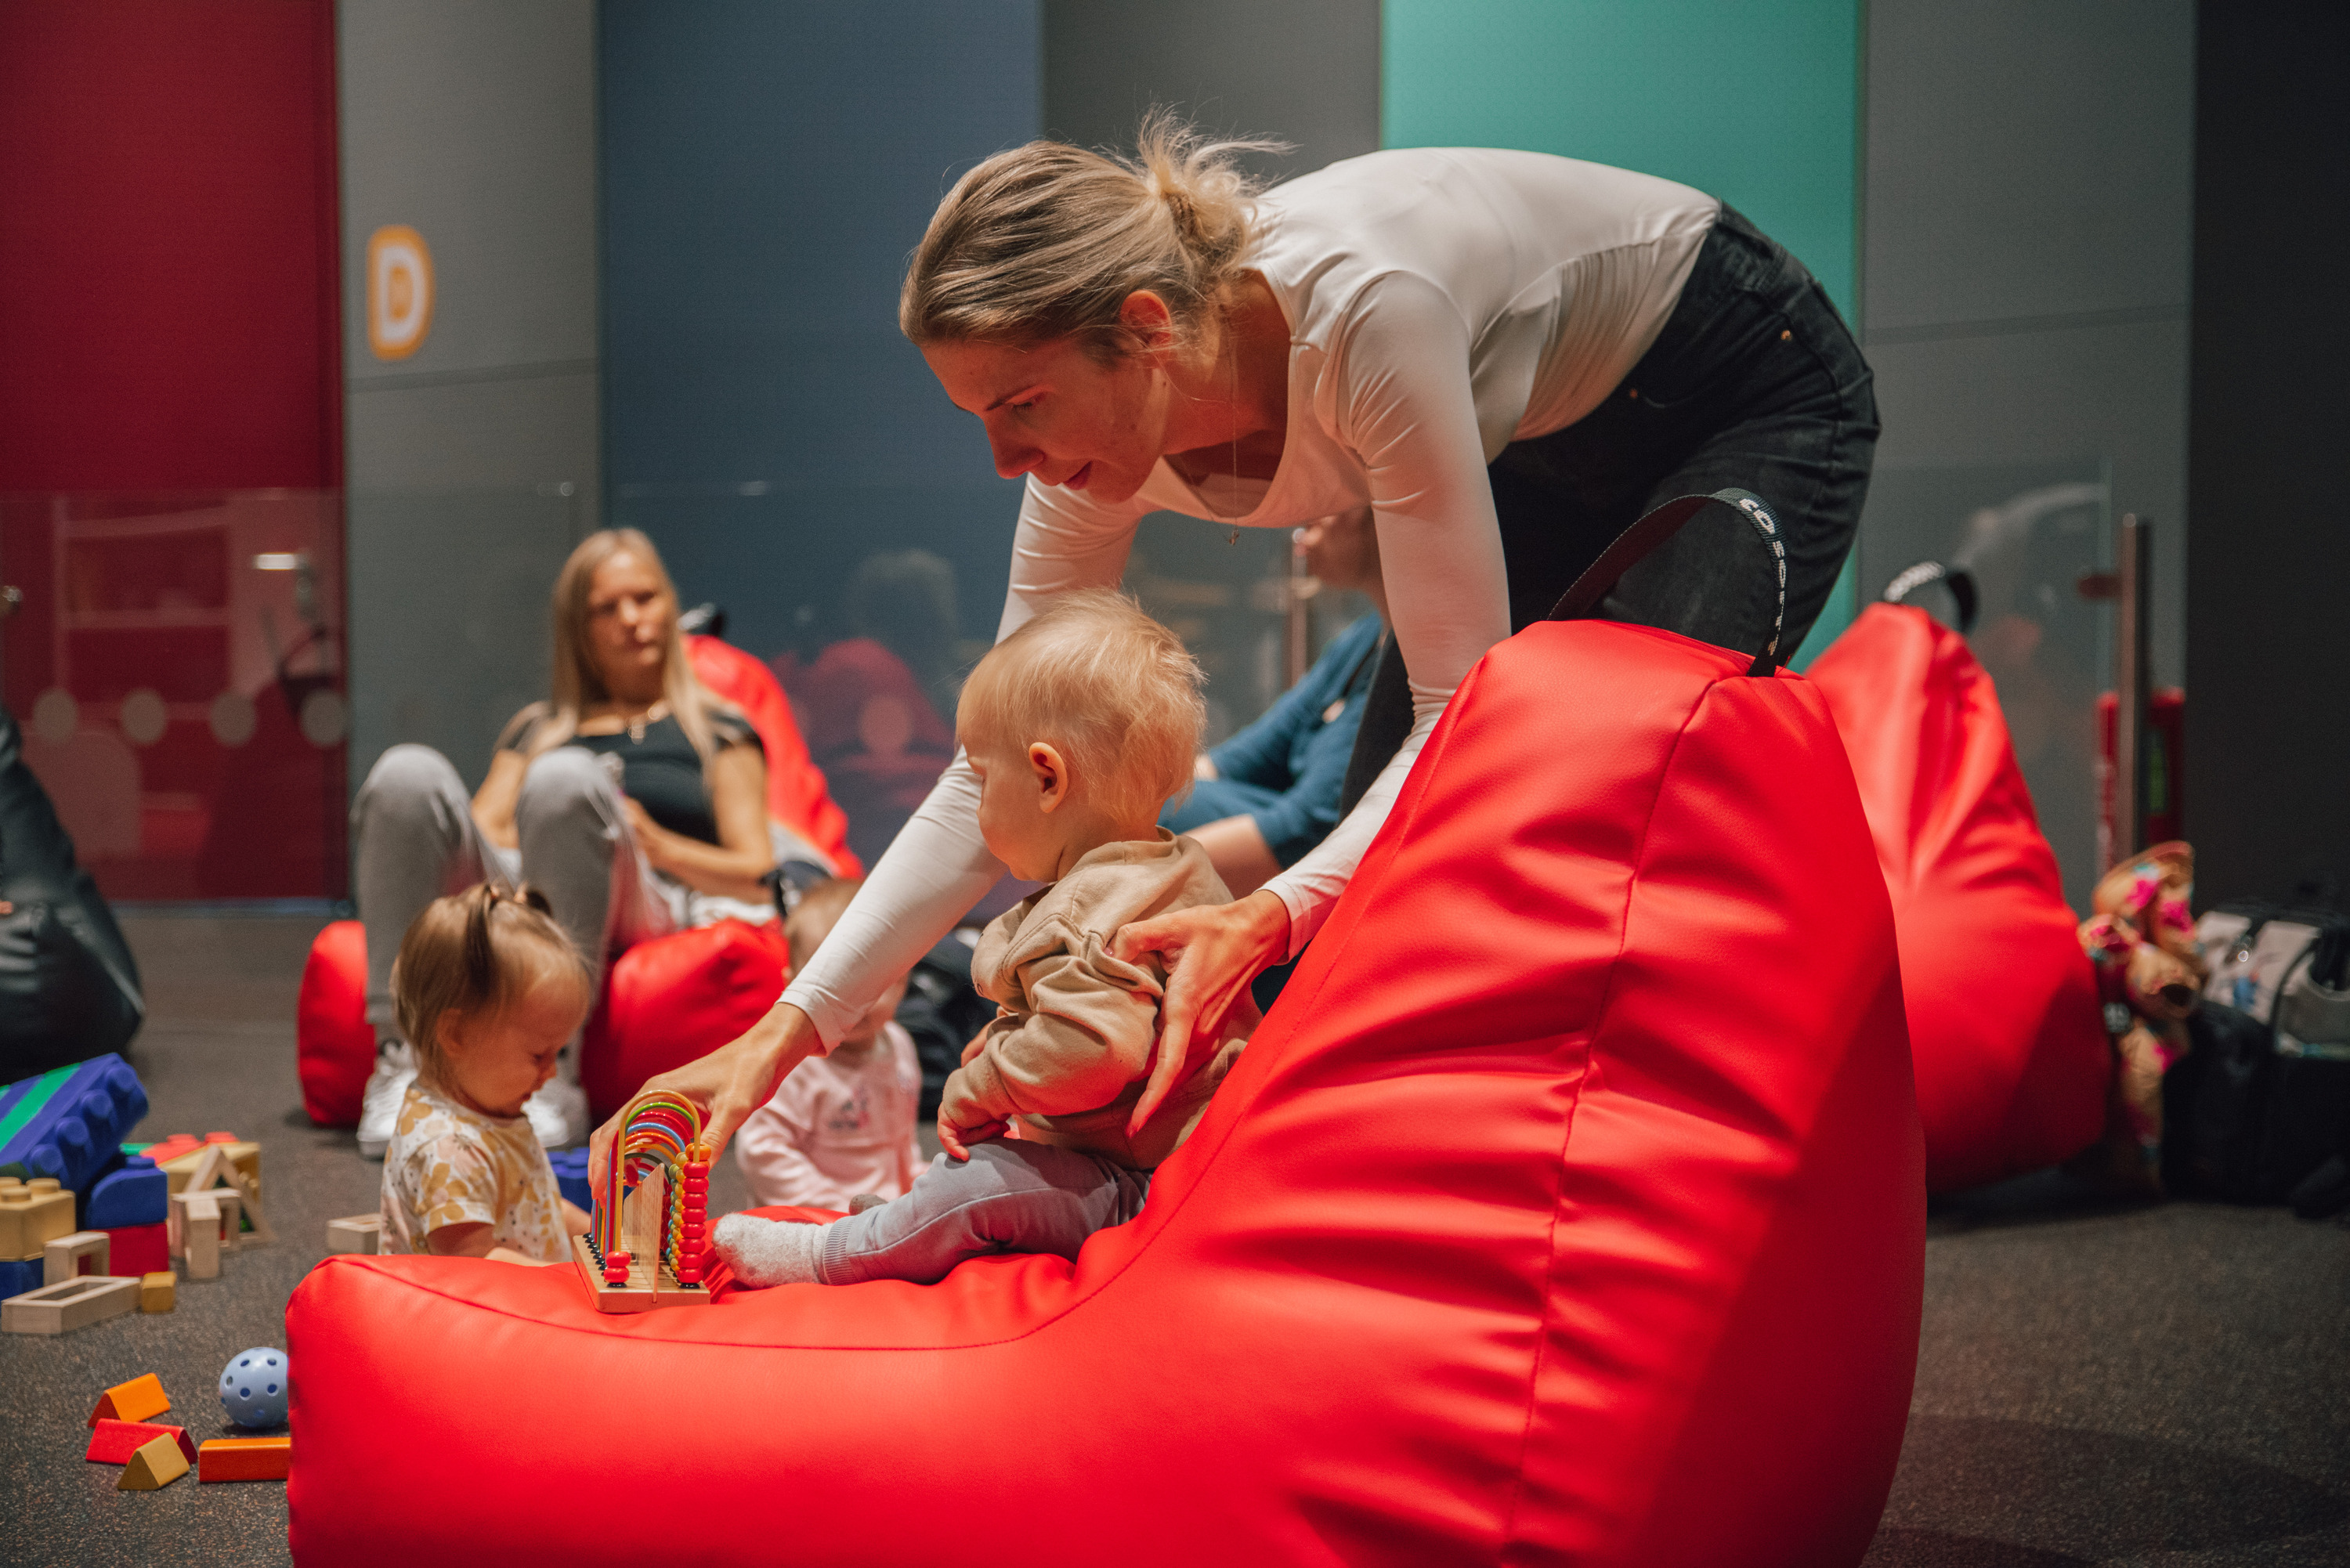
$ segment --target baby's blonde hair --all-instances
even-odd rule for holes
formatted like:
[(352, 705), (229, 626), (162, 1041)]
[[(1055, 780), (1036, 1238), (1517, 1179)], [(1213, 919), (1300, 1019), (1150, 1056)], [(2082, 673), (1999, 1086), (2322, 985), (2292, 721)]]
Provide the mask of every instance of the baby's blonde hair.
[(1201, 668), (1175, 634), (1143, 612), (1131, 598), (1108, 589), (1065, 593), (995, 646), (975, 667), (962, 694), (958, 727), (1022, 747), (1041, 741), (1059, 747), (1094, 803), (1114, 816), (1155, 816), (1161, 805), (1188, 792), (1205, 713)]
[(911, 260), (901, 291), (900, 330), (917, 345), (970, 340), (1033, 344), (1072, 336), (1105, 362), (1131, 354), (1139, 347), (1118, 318), (1128, 295), (1148, 288), (1166, 301), (1181, 341), (1198, 337), (1250, 244), (1257, 183), (1237, 163), (1242, 152), (1287, 151), (1285, 144), (1261, 140), (1211, 140), (1165, 108), (1156, 108), (1140, 123), (1135, 157), (1112, 157), (1062, 142), (1039, 140), (991, 157), (966, 173), (941, 202)]
[(551, 916), (545, 896), (525, 885), (511, 892), (487, 882), (434, 900), (415, 919), (402, 940), (391, 977), (398, 1023), (422, 1075), (430, 1081), (444, 1081), (446, 1063), (440, 1025), (451, 1012), (494, 1016), (548, 975), (576, 982), (584, 1012), (591, 997), (592, 975), (588, 964)]

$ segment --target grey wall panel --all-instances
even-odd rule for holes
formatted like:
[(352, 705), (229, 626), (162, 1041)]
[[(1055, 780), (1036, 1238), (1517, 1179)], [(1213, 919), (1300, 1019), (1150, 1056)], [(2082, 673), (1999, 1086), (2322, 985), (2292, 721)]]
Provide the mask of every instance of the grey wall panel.
[[(346, 256), (345, 318), (348, 362), (355, 383), (375, 375), (511, 367), (594, 358), (598, 349), (593, 0), (501, 0), (494, 5), (454, 0), (343, 0), (338, 11)], [(373, 359), (367, 340), (363, 266), (367, 235), (386, 223), (416, 227), (430, 245), (438, 288), (431, 335), (415, 354), (393, 367)]]
[(2085, 312), (2185, 307), (2188, 291), (2194, 7), (2190, 0), (1875, 0), (1868, 5), (1868, 170), (1865, 268), (1867, 324), (1872, 331)]
[(1265, 173), (1302, 172), (1378, 149), (1379, 140), (1380, 6), (1378, 0), (1189, 0), (1151, 6), (1099, 4), (1097, 0), (1047, 0), (1045, 9), (1045, 117), (1047, 134), (1089, 146), (1130, 147), (1139, 116), (1156, 102), (1174, 106), (1213, 131), (1269, 135), (1295, 144), (1291, 157), (1259, 161)]
[[(593, 0), (507, 0), (492, 6), (438, 0), (343, 0), (338, 8), (346, 342), (353, 785), (387, 744), (415, 740), (443, 749), (470, 781), (479, 781), (499, 725), (522, 703), (544, 694), (546, 676), (546, 601), (556, 568), (598, 512), (600, 483), (595, 19)], [(432, 254), (435, 298), (429, 337), (410, 358), (385, 363), (368, 346), (364, 271), (369, 234), (388, 223), (416, 228)]]
[[(2177, 684), (2186, 670), (2184, 591), (2188, 529), (2185, 452), (2194, 7), (2186, 0), (1868, 0), (1862, 291), (1865, 348), (1877, 375), (1884, 430), (1877, 458), (1881, 476), (1861, 533), (1862, 596), (1873, 597), (1918, 538), (1956, 537), (2002, 483), (2104, 474), (2110, 513), (2151, 515), (2158, 529), (2153, 634), (2156, 680)], [(2033, 779), (2076, 903), (2097, 873), (2085, 812), (2094, 796), (2094, 685), (2107, 670), (2069, 683), (2066, 712), (2035, 717), (2077, 736), (2064, 768)], [(2110, 615), (2074, 602), (2055, 581), (2045, 583), (2051, 639), (2108, 641)], [(2003, 691), (2013, 705), (2044, 704), (2045, 692)], [(2076, 511), (2049, 514), (2046, 527), (2080, 528)], [(2079, 545), (2050, 538), (2042, 553)]]

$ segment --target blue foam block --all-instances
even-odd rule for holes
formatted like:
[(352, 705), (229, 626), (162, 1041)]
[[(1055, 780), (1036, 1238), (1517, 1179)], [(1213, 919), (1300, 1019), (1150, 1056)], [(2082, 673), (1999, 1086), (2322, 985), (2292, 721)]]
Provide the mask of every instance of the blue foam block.
[(90, 1190), (83, 1222), (84, 1229), (111, 1229), (167, 1221), (169, 1210), (169, 1177), (144, 1156), (129, 1156), (119, 1168), (99, 1179)]
[(112, 1053), (11, 1085), (0, 1092), (0, 1173), (15, 1164), (30, 1177), (54, 1177), (65, 1187), (85, 1196), (92, 1183), (116, 1161), (120, 1145), (148, 1110), (148, 1097), (134, 1071), (117, 1054)]
[(562, 1196), (583, 1210), (593, 1210), (592, 1194), (588, 1175), (588, 1150), (583, 1147), (578, 1149), (553, 1152), (549, 1157)]
[(38, 1256), (30, 1260), (0, 1262), (0, 1300), (40, 1288), (44, 1282), (44, 1260)]

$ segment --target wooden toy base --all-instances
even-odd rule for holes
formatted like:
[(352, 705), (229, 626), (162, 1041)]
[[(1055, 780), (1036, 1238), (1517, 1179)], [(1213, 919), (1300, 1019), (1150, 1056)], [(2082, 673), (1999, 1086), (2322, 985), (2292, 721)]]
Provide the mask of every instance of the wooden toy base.
[(648, 1270), (641, 1261), (632, 1261), (631, 1280), (625, 1285), (613, 1285), (604, 1279), (602, 1261), (588, 1235), (574, 1237), (574, 1262), (598, 1312), (623, 1314), (665, 1308), (709, 1305), (712, 1300), (710, 1291), (702, 1284), (681, 1285), (668, 1264), (655, 1264), (652, 1282), (643, 1283)]

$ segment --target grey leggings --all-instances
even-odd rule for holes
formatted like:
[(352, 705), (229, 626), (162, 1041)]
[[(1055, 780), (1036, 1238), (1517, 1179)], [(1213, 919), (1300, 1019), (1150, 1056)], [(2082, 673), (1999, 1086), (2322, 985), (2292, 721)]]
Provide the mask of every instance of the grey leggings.
[(992, 1140), (972, 1145), (966, 1163), (941, 1153), (900, 1198), (825, 1226), (816, 1277), (825, 1284), (846, 1284), (880, 1278), (935, 1283), (966, 1258), (1002, 1252), (1055, 1254), (1074, 1262), (1087, 1236), (1137, 1217), (1149, 1189), (1151, 1173), (1128, 1169), (1095, 1154), (1027, 1140)]
[(368, 950), (367, 1016), (381, 1038), (396, 1032), (390, 977), (400, 944), (412, 920), (435, 898), (486, 879), (511, 886), (520, 877), (546, 895), (555, 916), (591, 966), (599, 987), (606, 953), (688, 924), (683, 888), (650, 870), (634, 839), (617, 785), (598, 757), (579, 747), (558, 747), (530, 761), (516, 809), (519, 853), (493, 846), (473, 818), (462, 780), (449, 760), (429, 746), (401, 743), (386, 751), (370, 771), (352, 807), (354, 889)]

